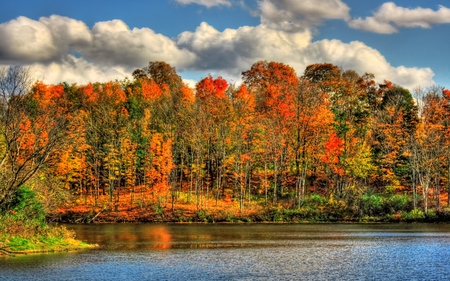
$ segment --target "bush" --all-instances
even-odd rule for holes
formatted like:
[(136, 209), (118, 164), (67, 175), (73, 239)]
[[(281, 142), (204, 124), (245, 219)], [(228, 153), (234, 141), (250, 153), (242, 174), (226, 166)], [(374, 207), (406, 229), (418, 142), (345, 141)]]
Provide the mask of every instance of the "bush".
[(429, 209), (426, 215), (427, 219), (429, 219), (433, 220), (437, 218), (437, 214), (433, 211), (435, 210), (430, 209), (430, 211)]
[(394, 195), (392, 199), (392, 204), (395, 210), (398, 211), (404, 210), (407, 208), (411, 201), (411, 199), (408, 195), (404, 194), (405, 195)]
[(383, 199), (381, 196), (373, 194), (374, 195), (364, 195), (362, 199), (362, 208), (364, 212), (369, 214), (372, 215), (380, 213), (383, 209)]
[(408, 195), (404, 194), (405, 195), (391, 195), (383, 199), (383, 206), (386, 213), (392, 213), (402, 211), (408, 211), (408, 209), (411, 204), (411, 199)]
[(324, 210), (328, 213), (328, 219), (331, 221), (336, 221), (343, 218), (348, 216), (351, 211), (343, 200), (335, 200), (331, 197)]
[(400, 211), (400, 213), (403, 219), (407, 221), (412, 221), (423, 220), (425, 217), (425, 215), (421, 209), (415, 208), (417, 209), (414, 209), (409, 212), (404, 212)]
[(319, 206), (324, 206), (326, 204), (327, 200), (326, 198), (321, 196), (317, 194), (312, 194), (309, 198), (309, 202), (314, 205)]
[(14, 214), (10, 212), (0, 217), (0, 239), (7, 237), (9, 238), (14, 237), (19, 237), (23, 239), (29, 239), (40, 236), (53, 237), (68, 239), (69, 238), (74, 238), (75, 234), (72, 230), (68, 230), (63, 226), (50, 226), (40, 221), (30, 219), (26, 217), (21, 213)]
[(316, 208), (311, 206), (305, 206), (295, 209), (281, 209), (274, 207), (269, 208), (257, 215), (256, 219), (259, 221), (288, 222), (296, 222), (300, 220), (322, 220), (321, 216), (321, 212)]
[(45, 213), (43, 205), (37, 200), (35, 192), (31, 190), (26, 186), (22, 186), (15, 192), (14, 198), (4, 211), (5, 212), (12, 211), (19, 214), (28, 219), (32, 220), (36, 220), (44, 224), (45, 217)]

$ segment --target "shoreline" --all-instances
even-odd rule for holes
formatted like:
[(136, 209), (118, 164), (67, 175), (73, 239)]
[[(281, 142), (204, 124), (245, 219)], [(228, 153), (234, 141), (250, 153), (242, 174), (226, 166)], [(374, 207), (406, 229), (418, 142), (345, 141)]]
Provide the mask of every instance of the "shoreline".
[(348, 224), (389, 223), (450, 223), (450, 215), (447, 211), (440, 214), (427, 215), (413, 218), (400, 215), (369, 216), (357, 217), (341, 217), (326, 213), (318, 214), (314, 217), (307, 217), (295, 216), (298, 214), (272, 213), (269, 211), (257, 211), (238, 213), (225, 213), (211, 212), (203, 210), (188, 214), (179, 210), (173, 213), (169, 211), (159, 214), (150, 213), (137, 215), (132, 217), (124, 215), (119, 212), (105, 212), (94, 220), (91, 219), (93, 212), (72, 213), (72, 212), (61, 214), (57, 219), (57, 223), (72, 224), (87, 224), (110, 223), (161, 223), (178, 224), (201, 223), (225, 223), (223, 224), (243, 223), (302, 224), (333, 224), (337, 223)]
[(74, 240), (67, 243), (73, 243), (68, 245), (59, 247), (53, 245), (38, 245), (37, 243), (32, 245), (37, 247), (39, 246), (43, 248), (41, 249), (19, 250), (15, 250), (7, 249), (13, 246), (0, 246), (0, 257), (14, 257), (20, 255), (40, 254), (44, 254), (60, 252), (71, 252), (88, 249), (92, 249), (99, 248), (99, 244), (88, 244), (78, 240)]

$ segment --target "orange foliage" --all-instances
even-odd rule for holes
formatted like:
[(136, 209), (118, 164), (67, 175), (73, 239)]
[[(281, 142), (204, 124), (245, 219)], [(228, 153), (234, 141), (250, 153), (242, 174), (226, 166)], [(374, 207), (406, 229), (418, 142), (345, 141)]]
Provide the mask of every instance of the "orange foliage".
[(327, 163), (336, 163), (340, 162), (338, 157), (342, 152), (343, 145), (343, 141), (340, 138), (336, 137), (336, 133), (334, 133), (330, 135), (330, 139), (329, 140), (325, 145), (325, 150), (324, 154), (322, 158), (322, 162)]
[(141, 80), (142, 86), (142, 95), (145, 100), (151, 100), (160, 98), (163, 92), (161, 89), (159, 85), (152, 80), (147, 79), (143, 79)]
[(187, 85), (183, 85), (181, 89), (182, 97), (183, 100), (191, 104), (194, 103), (195, 99), (195, 95), (193, 90), (188, 86)]

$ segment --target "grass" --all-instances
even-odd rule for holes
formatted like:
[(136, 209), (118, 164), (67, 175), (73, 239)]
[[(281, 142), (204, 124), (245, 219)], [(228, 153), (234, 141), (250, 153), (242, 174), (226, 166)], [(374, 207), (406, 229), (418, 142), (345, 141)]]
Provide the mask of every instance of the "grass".
[(78, 240), (74, 239), (75, 235), (73, 231), (67, 229), (63, 226), (51, 226), (42, 221), (34, 220), (25, 218), (20, 214), (8, 213), (5, 215), (0, 216), (0, 255), (6, 255), (25, 254), (75, 250), (79, 249), (99, 247), (96, 245), (91, 245)]

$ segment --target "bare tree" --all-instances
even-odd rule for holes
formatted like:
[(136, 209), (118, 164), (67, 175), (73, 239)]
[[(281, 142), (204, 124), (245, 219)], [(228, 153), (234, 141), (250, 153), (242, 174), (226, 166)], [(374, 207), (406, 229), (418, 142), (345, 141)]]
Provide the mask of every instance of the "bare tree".
[[(419, 110), (420, 123), (416, 132), (412, 136), (409, 144), (410, 156), (410, 161), (413, 171), (413, 190), (415, 193), (415, 181), (418, 180), (422, 188), (423, 198), (424, 212), (428, 213), (428, 198), (430, 186), (433, 182), (433, 178), (436, 185), (436, 194), (440, 196), (440, 187), (441, 169), (443, 157), (446, 151), (445, 146), (445, 131), (442, 122), (443, 113), (442, 98), (437, 87), (426, 89), (419, 89), (415, 91), (416, 102), (420, 105)], [(439, 213), (440, 206), (439, 196), (436, 201), (436, 208)]]
[(42, 166), (48, 164), (53, 153), (61, 147), (68, 133), (69, 118), (66, 111), (61, 108), (57, 103), (44, 107), (40, 105), (38, 97), (33, 95), (33, 91), (31, 87), (33, 79), (31, 69), (26, 67), (18, 66), (0, 67), (0, 168), (0, 210), (8, 206), (18, 189), (35, 175)]

